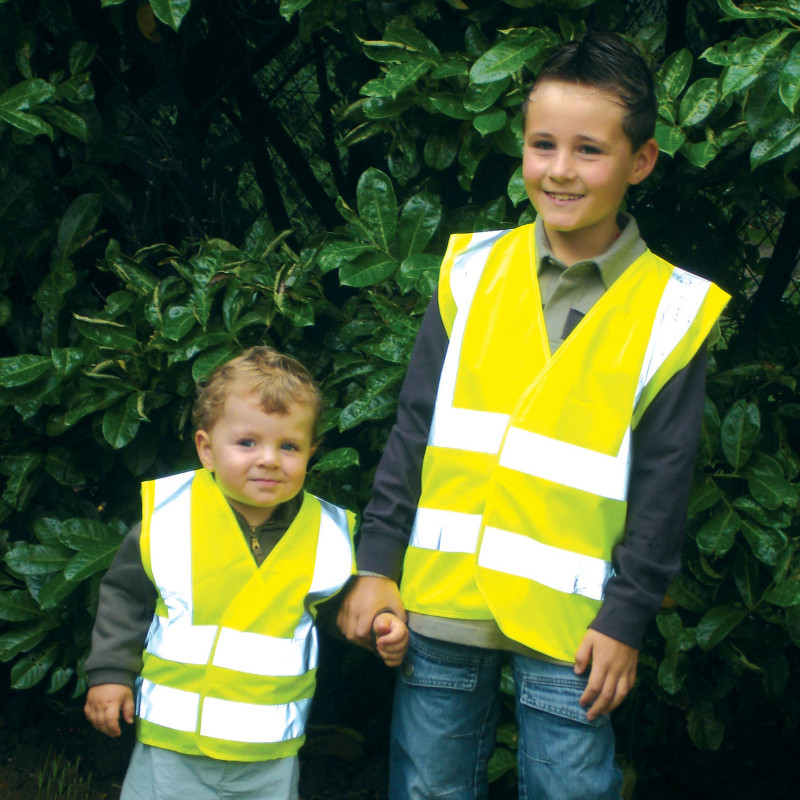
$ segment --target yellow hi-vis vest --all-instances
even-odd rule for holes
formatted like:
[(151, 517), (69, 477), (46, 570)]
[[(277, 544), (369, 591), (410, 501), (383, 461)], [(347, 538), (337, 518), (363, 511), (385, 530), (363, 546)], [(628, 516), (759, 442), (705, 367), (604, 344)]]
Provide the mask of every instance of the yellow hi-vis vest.
[(712, 330), (729, 296), (717, 287), (646, 252), (615, 281), (554, 354), (550, 353), (537, 278), (533, 226), (451, 237), (438, 282), (440, 311), (449, 339), (422, 469), (422, 491), (404, 563), (401, 594), (407, 610), (454, 619), (494, 619), (507, 636), (550, 657), (571, 662), (584, 632), (599, 610), (605, 584), (613, 572), (610, 553), (623, 536), (630, 461), (630, 438), (645, 409), (670, 378), (688, 364)]
[(142, 558), (145, 570), (159, 592), (155, 614), (146, 640), (137, 698), (137, 738), (143, 743), (194, 755), (203, 754), (219, 760), (256, 761), (292, 756), (301, 747), (315, 684), (318, 648), (314, 620), (317, 604), (339, 591), (353, 572), (352, 520), (346, 511), (306, 493), (295, 520), (259, 568), (255, 562), (232, 511), (209, 471), (202, 469), (143, 483)]

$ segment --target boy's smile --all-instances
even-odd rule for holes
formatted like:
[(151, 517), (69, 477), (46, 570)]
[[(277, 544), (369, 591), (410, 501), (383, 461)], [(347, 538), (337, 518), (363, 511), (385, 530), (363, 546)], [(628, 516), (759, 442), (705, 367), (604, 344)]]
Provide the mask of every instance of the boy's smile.
[(619, 98), (609, 92), (586, 85), (546, 80), (534, 88), (528, 104), (523, 151), (523, 177), (528, 196), (542, 220), (554, 254), (567, 265), (603, 254), (613, 242), (618, 232), (617, 213), (629, 185), (641, 182), (651, 172), (658, 154), (657, 144), (652, 138), (634, 153), (630, 140), (623, 129), (624, 109)]
[(196, 436), (197, 451), (203, 466), (214, 473), (217, 484), (234, 509), (240, 512), (251, 526), (258, 526), (270, 519), (275, 507), (297, 495), (303, 487), (308, 460), (315, 450), (313, 442), (314, 412), (309, 406), (293, 402), (286, 413), (266, 413), (257, 395), (243, 395), (233, 390), (227, 396), (221, 414), (210, 430), (198, 430)]

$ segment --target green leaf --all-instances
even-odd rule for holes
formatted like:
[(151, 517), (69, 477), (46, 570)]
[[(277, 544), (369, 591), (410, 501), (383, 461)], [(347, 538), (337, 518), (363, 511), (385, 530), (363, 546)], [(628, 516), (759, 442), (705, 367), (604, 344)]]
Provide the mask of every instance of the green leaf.
[(54, 263), (62, 263), (83, 246), (94, 231), (103, 207), (102, 199), (100, 194), (88, 193), (79, 196), (71, 202), (61, 219), (59, 226), (56, 245), (53, 255)]
[(757, 405), (740, 398), (731, 407), (722, 422), (720, 433), (722, 450), (729, 463), (737, 470), (741, 468), (749, 458), (756, 439), (760, 430), (760, 413)]
[(98, 47), (96, 44), (89, 44), (84, 41), (74, 41), (70, 47), (69, 56), (69, 70), (72, 75), (76, 75), (85, 69), (95, 57)]
[(135, 333), (129, 326), (107, 320), (91, 318), (75, 314), (76, 326), (82, 335), (102, 346), (135, 353), (139, 350), (140, 346)]
[(743, 547), (738, 547), (734, 554), (734, 580), (740, 595), (747, 608), (752, 609), (759, 597), (759, 572), (758, 563)]
[(164, 336), (172, 341), (178, 341), (184, 337), (195, 325), (198, 321), (196, 314), (197, 303), (190, 306), (181, 305), (177, 304), (171, 305), (163, 312), (163, 319), (162, 332)]
[(658, 74), (659, 84), (669, 98), (677, 98), (685, 87), (691, 73), (693, 61), (691, 53), (688, 49), (684, 48), (671, 54), (664, 62)]
[(49, 100), (55, 95), (55, 87), (46, 81), (38, 78), (34, 78), (18, 83), (0, 94), (0, 117), (5, 119), (7, 114), (10, 115), (15, 113), (28, 111)]
[(25, 354), (0, 358), (0, 385), (6, 388), (14, 388), (31, 383), (51, 371), (53, 364), (49, 357)]
[(71, 667), (59, 667), (50, 671), (50, 678), (46, 692), (48, 694), (53, 694), (62, 690), (73, 676), (76, 671)]
[(360, 288), (375, 285), (392, 276), (397, 268), (398, 263), (391, 255), (373, 251), (365, 253), (357, 258), (351, 263), (344, 263), (339, 270), (339, 280), (342, 285)]
[(27, 591), (17, 590), (0, 592), (0, 619), (8, 621), (16, 622), (29, 620), (40, 616), (39, 607)]
[(82, 365), (87, 354), (82, 349), (66, 347), (67, 348), (56, 348), (52, 349), (50, 354), (54, 366), (57, 372), (66, 377), (70, 377), (76, 374), (79, 369)]
[(798, 647), (800, 647), (800, 605), (794, 605), (786, 608), (785, 615), (787, 631), (793, 643)]
[(10, 673), (11, 688), (16, 690), (30, 688), (41, 682), (55, 662), (60, 650), (60, 645), (56, 643), (42, 648), (38, 648), (32, 653), (18, 660), (13, 666)]
[(719, 556), (724, 555), (733, 545), (735, 535), (741, 525), (741, 521), (738, 515), (726, 505), (701, 527), (696, 536), (697, 545), (702, 553)]
[(800, 97), (800, 41), (798, 41), (792, 49), (786, 61), (781, 69), (779, 79), (779, 95), (781, 100), (790, 112), (794, 113), (796, 103)]
[(432, 64), (428, 61), (422, 58), (403, 62), (392, 65), (385, 77), (384, 82), (386, 88), (390, 91), (391, 95), (395, 97), (406, 88), (412, 86), (432, 69)]
[(784, 478), (782, 467), (777, 461), (763, 453), (757, 452), (751, 459), (743, 473), (747, 480), (750, 491), (754, 498), (764, 507), (771, 510), (776, 510), (784, 505), (794, 508), (798, 503), (798, 493), (796, 488)]
[(464, 108), (462, 96), (454, 93), (441, 93), (430, 96), (428, 100), (429, 104), (436, 110), (448, 117), (461, 120), (471, 120), (473, 117), (473, 113), (468, 111)]
[(102, 428), (104, 439), (116, 450), (125, 447), (135, 438), (142, 420), (137, 408), (138, 395), (134, 394), (108, 408), (103, 415)]
[(769, 603), (782, 607), (791, 607), (800, 604), (800, 579), (795, 578), (793, 579), (785, 580), (765, 593), (763, 597)]
[(687, 726), (690, 737), (698, 749), (715, 751), (719, 749), (724, 739), (725, 725), (715, 716), (712, 705), (707, 702), (701, 702), (689, 708), (687, 715)]
[(689, 126), (696, 125), (704, 121), (714, 110), (720, 98), (720, 90), (716, 78), (701, 78), (689, 87), (681, 101), (679, 111), (679, 118), (682, 126)]
[(538, 32), (506, 37), (480, 56), (473, 65), (470, 71), (470, 81), (475, 84), (485, 84), (495, 82), (513, 74), (528, 62), (537, 57), (548, 44), (547, 39)]
[(686, 140), (686, 135), (679, 127), (672, 125), (668, 125), (660, 120), (656, 123), (655, 136), (660, 150), (668, 155), (673, 156), (680, 148)]
[(21, 575), (47, 575), (62, 570), (69, 558), (69, 554), (63, 548), (20, 542), (14, 542), (9, 548), (4, 559), (10, 568)]
[(441, 260), (438, 256), (422, 253), (417, 253), (409, 256), (403, 260), (395, 278), (400, 289), (405, 293), (414, 289), (423, 297), (427, 298), (431, 297), (438, 281), (438, 277)]
[(240, 354), (242, 348), (232, 343), (205, 351), (199, 355), (192, 365), (192, 377), (196, 385), (205, 381), (216, 368), (232, 358)]
[(700, 513), (714, 506), (723, 496), (722, 492), (710, 476), (704, 474), (699, 482), (694, 482), (691, 487), (689, 497), (687, 514), (689, 518), (695, 517)]
[(679, 606), (693, 612), (703, 613), (708, 609), (711, 598), (710, 592), (683, 571), (673, 581), (667, 591), (668, 595), (677, 602)]
[(328, 453), (317, 461), (312, 467), (312, 471), (316, 473), (324, 473), (333, 472), (353, 466), (359, 466), (360, 462), (358, 451), (353, 448), (347, 447), (340, 447)]
[(747, 610), (736, 606), (720, 605), (709, 610), (699, 621), (696, 628), (697, 643), (706, 651), (710, 650), (724, 640), (747, 616)]
[(191, 0), (150, 0), (150, 5), (155, 16), (174, 30), (177, 31), (183, 19), (188, 12), (191, 6)]
[(466, 110), (473, 113), (479, 113), (491, 108), (498, 99), (502, 96), (509, 84), (509, 79), (505, 78), (495, 82), (478, 84), (472, 83), (469, 86), (463, 100), (463, 105)]
[(657, 675), (659, 686), (669, 694), (674, 695), (678, 693), (682, 688), (689, 671), (689, 661), (687, 656), (676, 649), (672, 648), (668, 648), (664, 658), (659, 665)]
[(339, 419), (339, 431), (348, 430), (365, 421), (385, 419), (393, 414), (397, 405), (397, 395), (386, 390), (386, 385), (363, 392), (359, 397), (344, 408)]
[(754, 41), (743, 39), (736, 43), (735, 59), (723, 72), (721, 84), (721, 98), (745, 88), (751, 84), (758, 78), (766, 60), (770, 55), (790, 33), (789, 29), (776, 29)]
[(742, 534), (758, 560), (770, 566), (774, 566), (787, 544), (787, 537), (779, 530), (768, 528), (763, 528), (748, 519), (742, 518), (741, 523)]
[(753, 169), (773, 159), (795, 150), (800, 144), (800, 120), (793, 118), (782, 118), (775, 123), (766, 136), (755, 143), (750, 154), (750, 162)]
[(40, 606), (45, 611), (56, 608), (69, 596), (81, 586), (79, 582), (67, 580), (62, 571), (53, 575), (45, 582), (40, 591), (37, 598)]
[(111, 563), (120, 543), (117, 537), (84, 548), (74, 555), (64, 569), (64, 576), (67, 581), (79, 582), (96, 573), (105, 571)]
[(406, 201), (403, 207), (397, 229), (398, 242), (401, 258), (405, 259), (409, 255), (422, 252), (428, 244), (439, 226), (442, 216), (442, 207), (440, 197), (426, 190), (414, 195)]
[(35, 113), (44, 119), (48, 122), (85, 143), (88, 138), (88, 129), (85, 121), (79, 115), (60, 106), (42, 105), (37, 108)]
[(280, 0), (279, 11), (281, 15), (287, 22), (290, 21), (292, 16), (310, 4), (313, 0)]
[(516, 769), (517, 765), (517, 757), (515, 752), (505, 747), (497, 746), (494, 750), (491, 755), (487, 764), (488, 782), (491, 783), (497, 780), (509, 771)]
[(385, 173), (371, 166), (360, 177), (357, 188), (358, 213), (362, 221), (367, 224), (373, 241), (386, 252), (394, 240), (397, 228), (397, 202), (391, 180)]
[(105, 260), (110, 269), (132, 290), (138, 294), (144, 296), (150, 296), (159, 284), (157, 278), (138, 262), (121, 254), (118, 241), (111, 239), (105, 251)]
[(745, 512), (757, 522), (763, 526), (778, 529), (788, 528), (791, 523), (792, 518), (790, 513), (785, 510), (769, 511), (747, 494), (733, 500), (732, 505), (737, 509)]
[(473, 119), (473, 125), (476, 130), (484, 136), (498, 131), (505, 127), (507, 120), (506, 112), (501, 109), (492, 109), (492, 110), (479, 114)]
[(364, 115), (369, 119), (377, 119), (394, 118), (414, 104), (415, 100), (413, 94), (407, 93), (396, 98), (388, 97), (371, 97), (364, 103), (363, 107)]
[(30, 651), (43, 640), (49, 631), (55, 627), (55, 623), (49, 620), (45, 620), (36, 625), (23, 627), (17, 626), (0, 637), (0, 661), (7, 662), (20, 653)]
[(440, 171), (447, 169), (453, 162), (458, 154), (459, 144), (459, 140), (451, 135), (441, 134), (434, 134), (426, 138), (423, 153), (425, 164), (432, 169)]

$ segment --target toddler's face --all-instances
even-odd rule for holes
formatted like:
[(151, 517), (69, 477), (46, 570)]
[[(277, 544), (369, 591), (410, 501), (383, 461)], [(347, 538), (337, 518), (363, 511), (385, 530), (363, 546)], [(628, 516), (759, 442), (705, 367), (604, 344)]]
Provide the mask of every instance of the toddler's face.
[(196, 431), (196, 447), (203, 466), (213, 472), (218, 486), (234, 508), (242, 514), (251, 526), (261, 525), (270, 518), (276, 506), (292, 498), (302, 490), (309, 458), (314, 453), (313, 433), (315, 420), (311, 407), (293, 402), (286, 413), (266, 413), (256, 395), (242, 395), (231, 392), (226, 399), (220, 416), (211, 429)]

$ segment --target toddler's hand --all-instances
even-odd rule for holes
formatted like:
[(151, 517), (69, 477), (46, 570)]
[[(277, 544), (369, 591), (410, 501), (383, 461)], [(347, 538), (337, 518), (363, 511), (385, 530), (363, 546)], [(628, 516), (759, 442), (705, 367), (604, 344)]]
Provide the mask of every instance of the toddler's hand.
[(409, 632), (406, 623), (390, 611), (382, 611), (375, 618), (373, 622), (373, 633), (376, 650), (387, 666), (394, 667), (402, 663), (409, 644)]
[(129, 724), (133, 723), (135, 707), (131, 688), (125, 685), (108, 683), (110, 684), (100, 684), (90, 687), (84, 709), (86, 717), (97, 730), (111, 737), (118, 737), (121, 733), (119, 718), (121, 712), (125, 721)]

